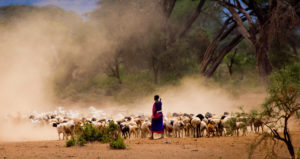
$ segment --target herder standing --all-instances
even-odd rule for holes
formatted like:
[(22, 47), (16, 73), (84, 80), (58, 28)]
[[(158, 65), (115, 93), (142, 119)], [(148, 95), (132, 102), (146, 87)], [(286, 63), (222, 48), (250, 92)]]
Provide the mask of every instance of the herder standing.
[(152, 134), (150, 138), (150, 139), (154, 139), (154, 138), (153, 134), (155, 133), (159, 133), (161, 134), (161, 138), (164, 138), (164, 133), (163, 122), (163, 118), (162, 107), (161, 98), (159, 101), (159, 95), (155, 95), (154, 98), (155, 103), (154, 104), (152, 110), (152, 119), (151, 128)]

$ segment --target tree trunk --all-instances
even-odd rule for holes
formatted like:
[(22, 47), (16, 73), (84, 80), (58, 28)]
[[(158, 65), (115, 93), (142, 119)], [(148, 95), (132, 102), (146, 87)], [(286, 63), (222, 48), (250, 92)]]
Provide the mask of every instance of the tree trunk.
[(225, 37), (229, 35), (229, 33), (233, 31), (233, 30), (236, 26), (235, 24), (230, 27), (230, 28), (225, 31), (225, 30), (231, 19), (230, 17), (229, 19), (227, 19), (222, 27), (219, 31), (217, 35), (214, 39), (210, 44), (206, 50), (204, 54), (204, 55), (203, 59), (201, 63), (199, 72), (202, 74), (204, 74), (213, 56), (215, 51), (218, 46), (219, 42), (225, 38)]
[(206, 77), (208, 77), (208, 78), (212, 76), (225, 56), (235, 47), (240, 43), (243, 38), (243, 36), (241, 35), (239, 35), (235, 37), (223, 50), (214, 62), (210, 67), (208, 71), (206, 73)]
[(285, 141), (285, 143), (289, 151), (290, 155), (292, 159), (295, 159), (295, 154), (293, 146), (291, 142), (292, 141)]
[(186, 22), (179, 32), (178, 38), (180, 38), (184, 36), (186, 32), (191, 26), (197, 18), (201, 12), (206, 0), (201, 0), (198, 5), (196, 9), (192, 15), (188, 18)]
[(116, 76), (118, 80), (119, 84), (122, 84), (122, 81), (120, 76), (119, 63), (117, 63), (115, 64)]
[(170, 46), (175, 43), (178, 39), (182, 38), (191, 27), (194, 22), (195, 22), (197, 18), (200, 14), (202, 10), (202, 8), (204, 5), (206, 0), (201, 0), (198, 5), (194, 12), (188, 17), (186, 22), (183, 25), (178, 32), (178, 34), (177, 35), (173, 34), (171, 34), (169, 39), (168, 46)]
[(120, 74), (120, 67), (119, 69), (120, 62), (119, 62), (117, 57), (116, 56), (113, 62), (113, 63), (108, 65), (108, 68), (111, 72), (112, 73), (107, 75), (113, 77), (117, 78), (119, 84), (122, 84), (122, 82)]
[(158, 82), (158, 71), (156, 70), (154, 70), (154, 83), (157, 84)]
[(284, 139), (285, 139), (284, 141), (289, 151), (290, 155), (292, 159), (295, 159), (295, 155), (294, 148), (292, 144), (292, 143), (289, 132), (288, 131), (288, 121), (290, 117), (290, 116), (289, 114), (286, 118), (285, 116), (284, 125), (284, 133), (283, 131), (284, 135)]
[(201, 60), (200, 70), (199, 70), (201, 74), (204, 74), (208, 65), (210, 62), (213, 56), (214, 52), (215, 51), (217, 47), (219, 42), (219, 38), (217, 37), (218, 38), (214, 39), (215, 40), (211, 43), (210, 44), (206, 50), (202, 61)]
[(269, 58), (270, 38), (269, 31), (267, 31), (267, 27), (266, 29), (261, 30), (260, 36), (255, 46), (256, 56), (256, 60), (258, 72), (262, 80), (265, 80), (267, 76), (271, 74), (272, 70), (272, 66), (270, 62)]
[(157, 84), (158, 82), (158, 72), (159, 68), (155, 57), (153, 55), (152, 60), (152, 68), (154, 79), (154, 83)]
[(238, 49), (236, 48), (233, 55), (230, 60), (230, 62), (227, 67), (228, 67), (228, 70), (231, 77), (233, 72), (232, 70), (232, 67), (234, 63), (234, 59)]
[(297, 48), (295, 42), (291, 40), (290, 42), (289, 40), (289, 45), (290, 45), (293, 51), (293, 54), (296, 56), (298, 56)]

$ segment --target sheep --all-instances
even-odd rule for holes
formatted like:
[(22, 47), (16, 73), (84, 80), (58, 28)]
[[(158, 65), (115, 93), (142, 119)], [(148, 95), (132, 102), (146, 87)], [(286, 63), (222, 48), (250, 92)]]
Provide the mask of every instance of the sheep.
[(126, 125), (122, 123), (119, 123), (120, 128), (122, 133), (123, 138), (127, 139), (125, 138), (129, 137), (129, 129), (130, 131), (129, 126)]
[(183, 129), (185, 125), (183, 121), (182, 120), (179, 120), (175, 121), (173, 125), (174, 133), (175, 136), (173, 137), (179, 137), (180, 139), (180, 136), (183, 137)]
[(210, 137), (211, 133), (214, 137), (216, 132), (215, 124), (211, 121), (209, 119), (207, 126), (207, 137)]
[(253, 122), (255, 134), (256, 133), (260, 132), (259, 131), (260, 126), (261, 128), (262, 133), (263, 131), (263, 122), (259, 119), (255, 118)]
[(78, 129), (79, 125), (83, 124), (82, 123), (81, 121), (75, 120), (70, 120), (67, 122), (65, 121), (61, 123), (60, 122), (54, 123), (53, 122), (52, 126), (57, 128), (58, 136), (60, 141), (60, 135), (62, 132), (63, 136), (63, 141), (64, 139), (68, 140), (68, 136), (74, 137), (75, 134), (77, 129)]
[(208, 128), (206, 123), (203, 121), (201, 121), (200, 126), (200, 136), (204, 136), (204, 131), (205, 129), (206, 133), (208, 132)]
[(205, 115), (205, 118), (209, 119), (207, 118), (212, 118), (213, 114), (209, 112), (208, 111)]
[(198, 138), (200, 134), (199, 135), (200, 129), (199, 131), (200, 127), (201, 121), (197, 116), (196, 118), (192, 118), (191, 121), (191, 125), (193, 128), (194, 137), (196, 137), (195, 134), (196, 132)]
[(173, 130), (174, 120), (170, 120), (166, 121), (166, 134), (169, 138), (173, 132)]
[(236, 117), (232, 116), (228, 116), (224, 115), (221, 118), (220, 123), (218, 125), (219, 128), (218, 129), (219, 132), (218, 132), (222, 137), (222, 135), (224, 131), (224, 135), (230, 135), (232, 136), (237, 127), (236, 125), (236, 121), (237, 121)]
[(138, 136), (138, 131), (139, 129), (137, 125), (129, 125), (129, 139), (133, 134), (136, 139)]
[(189, 122), (184, 121), (185, 125), (184, 127), (185, 135), (186, 136), (190, 136), (192, 131), (192, 127), (193, 128), (190, 121), (192, 119), (189, 119)]
[(60, 141), (60, 134), (63, 134), (63, 141), (64, 139), (68, 140), (68, 135), (71, 135), (71, 137), (74, 137), (75, 125), (75, 123), (73, 122), (68, 122), (64, 123), (53, 123), (53, 127), (56, 127), (57, 129), (57, 131), (59, 139)]
[(201, 121), (205, 119), (205, 117), (201, 114), (199, 114), (195, 117), (191, 118), (191, 125), (193, 129), (194, 135), (194, 137), (196, 137), (195, 134), (196, 132), (197, 136), (197, 137), (201, 137)]
[(245, 122), (236, 122), (236, 132), (238, 137), (239, 135), (239, 131), (241, 128), (242, 132), (242, 136), (246, 136), (247, 126)]
[[(243, 131), (243, 135), (245, 135), (247, 130), (247, 126), (254, 125), (255, 132), (259, 132), (260, 126), (263, 130), (263, 125), (262, 121), (254, 117), (238, 117), (230, 115), (230, 117), (228, 112), (224, 112), (224, 115), (217, 115), (207, 112), (205, 116), (201, 114), (175, 113), (172, 114), (170, 113), (164, 116), (163, 123), (164, 131), (167, 137), (175, 136), (174, 137), (192, 136), (192, 133), (194, 133), (194, 137), (200, 137), (206, 135), (209, 137), (217, 135), (218, 136), (223, 136), (223, 133), (227, 132), (231, 132), (231, 135), (235, 135), (239, 136), (239, 130)], [(92, 115), (84, 114), (75, 114), (71, 111), (66, 111), (61, 108), (58, 111), (41, 113), (35, 113), (29, 114), (25, 117), (30, 119), (32, 123), (38, 126), (45, 124), (49, 125), (51, 124), (56, 127), (59, 135), (59, 141), (61, 138), (61, 132), (63, 135), (63, 141), (70, 136), (77, 134), (76, 130), (78, 126), (84, 123), (90, 123), (98, 129), (102, 129), (103, 127), (108, 126), (110, 122), (115, 122), (111, 120), (102, 119), (106, 117), (98, 115), (94, 115), (92, 111)], [(150, 117), (142, 115), (136, 116), (133, 115), (127, 116), (120, 114), (117, 119), (117, 129), (120, 134), (125, 138), (134, 136), (144, 138), (148, 136), (151, 131), (151, 121)], [(64, 128), (67, 123), (74, 123), (75, 127), (69, 131), (68, 129), (64, 130)]]
[(150, 133), (151, 133), (150, 127), (151, 129), (151, 123), (148, 121), (144, 121), (141, 126), (141, 137), (143, 138), (147, 137), (147, 134)]
[(209, 120), (211, 124), (213, 124), (216, 131), (216, 135), (219, 136), (223, 135), (222, 134), (223, 129), (223, 125), (221, 123), (221, 119), (215, 118), (210, 118)]

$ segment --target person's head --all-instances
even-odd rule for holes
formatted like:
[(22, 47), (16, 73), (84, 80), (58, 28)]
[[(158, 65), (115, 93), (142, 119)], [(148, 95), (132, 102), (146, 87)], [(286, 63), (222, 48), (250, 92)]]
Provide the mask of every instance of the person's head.
[(155, 95), (154, 98), (155, 101), (158, 101), (159, 97), (159, 95)]

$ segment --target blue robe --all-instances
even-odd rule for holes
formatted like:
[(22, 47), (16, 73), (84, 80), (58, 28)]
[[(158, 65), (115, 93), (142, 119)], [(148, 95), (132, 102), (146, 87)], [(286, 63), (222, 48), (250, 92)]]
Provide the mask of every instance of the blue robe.
[[(159, 100), (159, 102), (155, 102), (153, 106), (152, 113), (152, 118), (151, 129), (152, 133), (164, 133), (163, 122), (163, 113), (161, 111), (162, 109), (162, 104)], [(160, 112), (158, 112), (159, 110)]]

